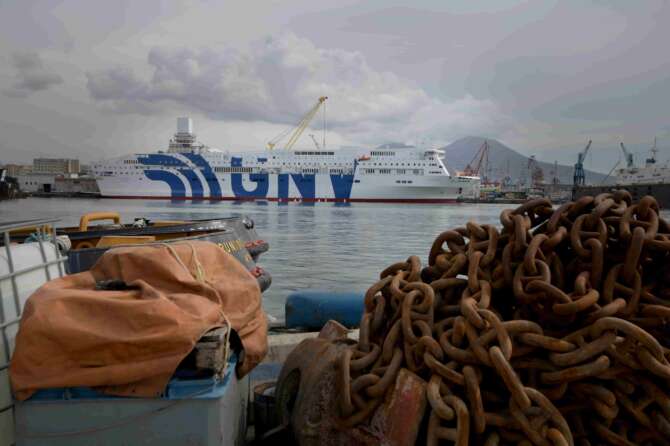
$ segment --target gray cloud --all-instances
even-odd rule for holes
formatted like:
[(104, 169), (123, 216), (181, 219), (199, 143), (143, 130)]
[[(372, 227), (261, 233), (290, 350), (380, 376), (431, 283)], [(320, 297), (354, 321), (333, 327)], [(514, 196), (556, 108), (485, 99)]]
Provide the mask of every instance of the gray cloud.
[(13, 65), (16, 72), (16, 80), (10, 89), (5, 90), (5, 94), (11, 97), (26, 97), (33, 93), (46, 90), (55, 85), (62, 83), (63, 80), (61, 76), (48, 70), (44, 65), (39, 55), (34, 52), (18, 52), (13, 54), (12, 59)]
[(219, 119), (239, 119), (246, 120), (266, 118), (267, 111), (263, 107), (266, 102), (262, 96), (263, 85), (248, 58), (234, 51), (219, 53), (208, 50), (173, 49), (153, 48), (148, 55), (147, 62), (153, 73), (152, 78), (144, 79), (137, 76), (127, 67), (119, 67), (87, 73), (87, 86), (92, 98), (100, 102), (109, 109), (119, 112), (131, 112), (145, 114), (161, 111), (161, 103), (167, 101), (181, 105)]
[[(82, 0), (0, 1), (0, 60), (10, 60), (17, 49), (30, 49), (44, 56), (57, 54), (68, 61), (57, 68), (65, 81), (56, 95), (34, 95), (30, 101), (8, 99), (0, 102), (5, 152), (11, 147), (58, 147), (63, 153), (75, 151), (71, 135), (81, 135), (78, 146), (92, 157), (115, 154), (140, 146), (159, 147), (162, 135), (171, 134), (174, 116), (190, 113), (197, 121), (198, 132), (208, 143), (252, 148), (296, 121), (320, 94), (328, 94), (329, 131), (340, 144), (379, 144), (390, 140), (446, 142), (471, 134), (499, 138), (509, 146), (549, 161), (558, 160), (571, 164), (588, 139), (594, 139), (592, 168), (608, 171), (620, 155), (619, 140), (644, 154), (656, 135), (662, 160), (670, 157), (670, 125), (666, 106), (670, 101), (670, 55), (665, 47), (669, 38), (670, 3), (665, 0), (627, 1), (584, 0), (579, 2), (508, 0), (489, 2), (466, 0), (365, 0), (292, 0), (264, 3), (262, 15), (253, 1), (208, 2), (194, 0), (93, 2)], [(0, 90), (10, 95), (27, 95), (12, 64), (0, 65)], [(30, 126), (43, 129), (50, 143), (25, 130)], [(54, 125), (54, 109), (62, 119)]]
[[(577, 2), (546, 1), (542, 2), (514, 1), (483, 2), (454, 0), (450, 2), (422, 1), (411, 5), (397, 0), (370, 0), (363, 5), (358, 4), (296, 16), (291, 21), (291, 28), (321, 45), (335, 41), (343, 48), (356, 48), (364, 53), (372, 65), (387, 67), (400, 75), (413, 79), (432, 95), (445, 101), (467, 95), (494, 103), (510, 125), (498, 134), (485, 128), (476, 133), (501, 138), (513, 147), (533, 153), (554, 148), (563, 153), (566, 147), (574, 147), (568, 159), (573, 159), (585, 140), (592, 138), (605, 147), (617, 147), (619, 139), (647, 142), (650, 138), (668, 139), (667, 106), (670, 96), (667, 79), (670, 72), (670, 59), (665, 47), (669, 37), (667, 24), (670, 19), (670, 2), (659, 0), (640, 2), (592, 0)], [(328, 18), (329, 29), (324, 33), (322, 24), (325, 14)], [(603, 149), (616, 158), (617, 150)]]
[(254, 43), (245, 51), (226, 48), (218, 50), (210, 48), (196, 49), (153, 48), (148, 52), (147, 63), (152, 76), (140, 78), (127, 68), (114, 68), (87, 73), (89, 94), (104, 107), (119, 112), (148, 114), (160, 111), (167, 102), (203, 113), (212, 119), (280, 123), (294, 123), (301, 113), (321, 95), (330, 95), (328, 121), (332, 128), (341, 130), (352, 136), (378, 139), (381, 134), (402, 139), (416, 138), (427, 131), (433, 137), (440, 133), (445, 136), (456, 130), (462, 131), (493, 127), (500, 119), (492, 102), (466, 96), (447, 102), (430, 97), (424, 90), (388, 71), (374, 70), (360, 52), (317, 47), (310, 41), (289, 32)]

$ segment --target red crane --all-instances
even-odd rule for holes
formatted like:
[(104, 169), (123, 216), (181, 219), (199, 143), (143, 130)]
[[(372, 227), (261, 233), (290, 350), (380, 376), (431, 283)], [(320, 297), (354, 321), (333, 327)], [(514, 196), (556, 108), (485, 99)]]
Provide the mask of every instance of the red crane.
[[(483, 167), (484, 174), (486, 174), (488, 167), (488, 159), (489, 149), (488, 142), (486, 139), (482, 145), (475, 154), (473, 158), (466, 166), (463, 172), (464, 176), (480, 176), (480, 170), (481, 172)], [(486, 182), (487, 178), (483, 178), (484, 182)]]

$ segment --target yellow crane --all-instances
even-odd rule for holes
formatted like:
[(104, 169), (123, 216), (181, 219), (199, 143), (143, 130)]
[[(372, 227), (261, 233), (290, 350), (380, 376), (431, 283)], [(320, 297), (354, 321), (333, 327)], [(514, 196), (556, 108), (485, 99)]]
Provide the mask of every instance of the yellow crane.
[(308, 126), (321, 107), (328, 98), (326, 96), (318, 97), (317, 103), (304, 115), (295, 128), (289, 128), (284, 131), (267, 143), (267, 147), (271, 150), (285, 137), (293, 130), (293, 132), (290, 137), (284, 148), (286, 150), (291, 150), (304, 131)]

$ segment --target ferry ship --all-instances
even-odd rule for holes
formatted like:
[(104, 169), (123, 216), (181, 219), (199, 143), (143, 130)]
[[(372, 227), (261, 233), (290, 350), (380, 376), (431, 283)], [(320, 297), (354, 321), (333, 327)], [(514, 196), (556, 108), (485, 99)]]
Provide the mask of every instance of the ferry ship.
[(317, 147), (313, 150), (268, 149), (263, 151), (234, 153), (210, 148), (197, 142), (191, 118), (177, 118), (177, 131), (170, 143), (167, 151), (135, 154), (93, 163), (92, 168), (102, 197), (119, 198), (210, 200), (262, 200), (284, 202), (377, 202), (450, 203), (462, 198), (479, 197), (480, 181), (478, 177), (451, 175), (443, 161), (440, 150), (411, 148), (374, 150), (344, 148), (333, 150)]

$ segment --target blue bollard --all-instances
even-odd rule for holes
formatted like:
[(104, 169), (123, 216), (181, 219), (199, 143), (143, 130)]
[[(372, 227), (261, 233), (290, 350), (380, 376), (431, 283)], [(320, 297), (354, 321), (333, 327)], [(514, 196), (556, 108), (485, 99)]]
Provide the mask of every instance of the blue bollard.
[(329, 320), (334, 320), (349, 328), (355, 328), (359, 326), (364, 307), (364, 294), (355, 292), (335, 292), (306, 290), (290, 294), (285, 305), (286, 328), (303, 328), (313, 330), (319, 330)]

